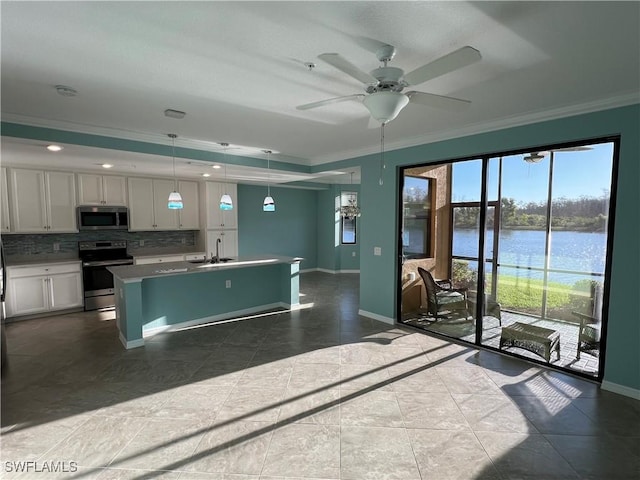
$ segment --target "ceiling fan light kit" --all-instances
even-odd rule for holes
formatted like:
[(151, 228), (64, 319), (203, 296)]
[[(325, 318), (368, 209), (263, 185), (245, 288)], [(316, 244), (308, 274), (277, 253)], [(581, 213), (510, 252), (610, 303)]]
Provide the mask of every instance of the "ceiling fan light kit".
[(397, 92), (379, 92), (369, 95), (364, 98), (363, 103), (370, 113), (373, 118), (383, 124), (385, 124), (395, 119), (403, 108), (409, 103), (409, 98), (404, 94)]
[(523, 160), (528, 163), (538, 163), (542, 161), (544, 159), (545, 155), (539, 152), (531, 152), (531, 153), (523, 157)]

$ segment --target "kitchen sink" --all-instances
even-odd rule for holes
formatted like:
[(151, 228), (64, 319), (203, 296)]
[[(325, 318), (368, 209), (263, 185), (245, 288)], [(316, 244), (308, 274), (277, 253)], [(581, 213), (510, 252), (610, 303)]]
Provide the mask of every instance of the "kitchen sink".
[[(190, 260), (187, 262), (194, 264), (199, 264), (210, 263), (210, 260), (204, 260), (201, 259), (197, 260)], [(217, 263), (226, 263), (226, 262), (234, 260), (233, 258), (229, 257), (224, 257), (219, 259)]]

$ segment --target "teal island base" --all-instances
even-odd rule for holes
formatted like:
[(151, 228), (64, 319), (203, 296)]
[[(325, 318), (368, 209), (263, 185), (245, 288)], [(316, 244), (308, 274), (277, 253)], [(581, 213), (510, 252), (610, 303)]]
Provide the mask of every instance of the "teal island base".
[(144, 346), (144, 338), (160, 332), (178, 330), (191, 326), (234, 318), (279, 307), (289, 309), (299, 307), (299, 258), (275, 256), (240, 259), (224, 264), (213, 264), (193, 265), (187, 262), (177, 262), (148, 265), (109, 267), (113, 274), (116, 303), (116, 320), (121, 341), (127, 349)]

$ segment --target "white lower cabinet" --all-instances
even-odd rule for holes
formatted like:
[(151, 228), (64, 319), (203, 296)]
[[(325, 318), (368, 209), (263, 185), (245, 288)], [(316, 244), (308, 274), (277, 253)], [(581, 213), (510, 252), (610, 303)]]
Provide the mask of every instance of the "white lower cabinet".
[(21, 267), (7, 267), (7, 287), (6, 308), (8, 317), (35, 314), (79, 307), (83, 306), (82, 276), (80, 262), (60, 264), (45, 264), (37, 266)]

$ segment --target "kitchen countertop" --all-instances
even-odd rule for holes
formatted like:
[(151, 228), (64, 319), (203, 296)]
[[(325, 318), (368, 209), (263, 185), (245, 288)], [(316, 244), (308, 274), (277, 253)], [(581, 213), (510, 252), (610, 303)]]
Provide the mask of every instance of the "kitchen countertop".
[(292, 257), (276, 255), (263, 255), (259, 256), (254, 256), (240, 257), (231, 261), (213, 264), (209, 263), (199, 263), (195, 264), (186, 261), (170, 262), (159, 264), (132, 265), (108, 267), (108, 270), (116, 277), (126, 283), (133, 282), (138, 282), (146, 278), (163, 277), (177, 275), (204, 273), (218, 270), (253, 267), (264, 265), (296, 263), (304, 259), (297, 257)]
[(204, 250), (200, 250), (195, 247), (191, 246), (189, 247), (171, 247), (149, 248), (140, 248), (128, 250), (129, 254), (136, 258), (157, 257), (157, 256), (172, 255), (199, 254), (206, 254)]
[(7, 267), (22, 266), (31, 266), (49, 264), (71, 263), (80, 262), (80, 260), (77, 255), (72, 254), (68, 255), (64, 254), (60, 254), (56, 255), (32, 255), (10, 256), (6, 256), (6, 263)]

